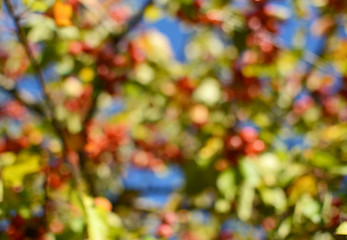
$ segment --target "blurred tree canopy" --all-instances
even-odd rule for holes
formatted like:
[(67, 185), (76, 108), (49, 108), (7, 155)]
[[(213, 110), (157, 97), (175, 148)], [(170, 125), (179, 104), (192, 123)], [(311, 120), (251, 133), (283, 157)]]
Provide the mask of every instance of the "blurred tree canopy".
[[(269, 239), (300, 239), (329, 240), (347, 235), (347, 123), (347, 3), (343, 0), (309, 0), (305, 1), (263, 0), (151, 0), (143, 1), (99, 0), (1, 0), (0, 20), (0, 239), (18, 240), (39, 239), (51, 240), (168, 239), (196, 240)], [(169, 38), (157, 30), (144, 26), (166, 17), (179, 22), (190, 38), (185, 47), (183, 60), (177, 60)], [(160, 206), (145, 196), (154, 195), (166, 198)]]

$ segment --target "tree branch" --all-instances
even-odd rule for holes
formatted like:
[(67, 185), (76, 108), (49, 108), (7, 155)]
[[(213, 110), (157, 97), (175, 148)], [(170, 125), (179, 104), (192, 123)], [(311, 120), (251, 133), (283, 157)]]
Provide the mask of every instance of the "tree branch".
[(16, 16), (12, 5), (10, 0), (3, 0), (8, 10), (10, 16), (13, 20), (15, 24), (16, 28), (16, 34), (25, 51), (34, 70), (37, 79), (42, 89), (47, 110), (46, 115), (47, 119), (50, 121), (53, 128), (57, 135), (60, 139), (62, 143), (63, 147), (62, 153), (64, 161), (71, 167), (72, 177), (72, 183), (76, 190), (77, 190), (78, 196), (81, 200), (81, 204), (84, 211), (85, 209), (82, 193), (80, 188), (81, 186), (81, 177), (80, 170), (78, 165), (71, 164), (68, 160), (68, 148), (62, 127), (54, 115), (54, 105), (49, 96), (46, 84), (44, 77), (43, 72), (40, 65), (35, 58), (30, 48), (29, 43), (23, 29), (20, 24), (20, 17)]

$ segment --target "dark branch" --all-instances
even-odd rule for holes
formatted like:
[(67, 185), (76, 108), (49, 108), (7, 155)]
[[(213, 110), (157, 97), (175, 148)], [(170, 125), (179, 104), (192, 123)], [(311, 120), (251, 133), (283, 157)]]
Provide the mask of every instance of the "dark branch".
[(16, 28), (16, 32), (18, 39), (22, 45), (31, 64), (35, 72), (36, 77), (42, 89), (46, 106), (47, 108), (46, 116), (52, 123), (52, 125), (57, 135), (58, 135), (62, 142), (64, 149), (67, 149), (66, 143), (61, 126), (54, 116), (54, 105), (49, 97), (47, 88), (41, 67), (35, 58), (30, 48), (30, 46), (26, 36), (22, 27), (20, 24), (20, 19), (15, 13), (14, 9), (10, 0), (3, 0), (8, 10), (10, 16), (13, 20)]
[(78, 195), (81, 200), (82, 209), (86, 210), (82, 198), (82, 194), (80, 188), (82, 179), (80, 174), (80, 170), (78, 165), (70, 164), (68, 160), (68, 148), (64, 134), (63, 129), (58, 121), (54, 115), (54, 105), (49, 96), (47, 88), (41, 66), (36, 60), (30, 48), (29, 43), (22, 27), (20, 24), (20, 18), (15, 15), (14, 9), (10, 1), (11, 0), (3, 0), (6, 6), (10, 15), (14, 22), (16, 27), (16, 33), (18, 38), (24, 49), (35, 72), (35, 74), (42, 89), (46, 106), (46, 118), (50, 121), (53, 128), (57, 135), (60, 139), (62, 143), (63, 147), (62, 153), (64, 161), (70, 166), (73, 177), (72, 182), (78, 193)]

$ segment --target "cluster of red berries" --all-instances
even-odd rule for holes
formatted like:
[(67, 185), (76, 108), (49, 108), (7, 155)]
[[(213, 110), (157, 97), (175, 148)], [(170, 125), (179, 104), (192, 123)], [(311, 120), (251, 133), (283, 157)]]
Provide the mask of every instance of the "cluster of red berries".
[(327, 4), (326, 5), (327, 7), (328, 5), (330, 9), (331, 8), (338, 12), (339, 12), (343, 11), (346, 7), (346, 3), (345, 1), (337, 0), (328, 0)]
[(29, 140), (27, 136), (22, 136), (18, 138), (13, 138), (6, 136), (5, 137), (0, 139), (0, 153), (7, 152), (13, 152), (17, 153), (23, 149), (27, 148), (30, 144)]
[(69, 43), (69, 53), (74, 56), (77, 56), (83, 53), (92, 54), (96, 51), (93, 47), (90, 46), (87, 42), (79, 41), (73, 41)]
[(181, 159), (181, 152), (180, 148), (176, 145), (165, 141), (160, 142), (158, 141), (146, 141), (136, 140), (135, 143), (139, 150), (135, 151), (131, 159), (134, 165), (141, 168), (149, 168), (153, 170), (158, 170), (163, 166), (165, 162), (179, 162)]
[(225, 143), (225, 152), (226, 158), (232, 164), (237, 164), (239, 156), (246, 155), (250, 156), (258, 154), (264, 151), (266, 147), (265, 143), (260, 139), (258, 137), (258, 131), (253, 127), (248, 126), (241, 129), (238, 134), (231, 135), (226, 138)]
[(141, 168), (148, 168), (154, 171), (155, 171), (161, 168), (164, 164), (163, 160), (159, 158), (155, 157), (156, 156), (152, 153), (147, 151), (140, 150), (136, 150), (133, 154), (131, 160), (131, 161), (136, 167)]
[(85, 150), (88, 155), (96, 161), (102, 152), (108, 152), (115, 153), (120, 146), (126, 144), (129, 140), (127, 127), (125, 125), (111, 124), (104, 126), (100, 128), (96, 123), (89, 123), (86, 130), (87, 142), (85, 146)]
[(272, 12), (268, 10), (270, 8), (266, 4), (265, 0), (260, 1), (253, 0), (254, 4), (255, 10), (247, 16), (247, 24), (250, 31), (250, 35), (249, 33), (246, 40), (247, 47), (255, 47), (260, 50), (260, 54), (258, 60), (262, 59), (266, 63), (272, 62), (277, 52), (277, 47), (273, 44), (273, 40), (272, 35), (278, 32), (279, 24), (279, 19), (273, 16)]
[(228, 230), (223, 230), (225, 231), (221, 231), (219, 234), (219, 236), (218, 240), (234, 240), (235, 238), (235, 237), (232, 231)]
[(110, 45), (106, 45), (100, 50), (96, 56), (97, 62), (97, 73), (103, 84), (105, 89), (112, 94), (116, 92), (118, 84), (119, 84), (127, 80), (127, 76), (130, 69), (138, 64), (143, 63), (146, 59), (145, 53), (138, 43), (135, 39), (128, 42), (127, 47), (127, 54), (123, 53), (116, 53), (114, 48)]
[(238, 64), (234, 64), (233, 69), (234, 74), (233, 79), (233, 81), (231, 82), (229, 87), (225, 88), (226, 95), (227, 101), (239, 100), (240, 101), (250, 101), (255, 98), (259, 96), (261, 93), (261, 84), (259, 78), (255, 77), (248, 77), (243, 75), (241, 68), (243, 67), (236, 65)]
[(85, 85), (83, 90), (80, 96), (66, 99), (64, 103), (64, 106), (71, 112), (82, 112), (87, 110), (89, 105), (90, 105), (90, 101), (93, 91), (93, 87), (90, 85)]
[(158, 237), (167, 239), (173, 236), (174, 232), (173, 225), (177, 223), (178, 218), (176, 214), (173, 212), (166, 212), (162, 214), (161, 219), (161, 223), (157, 228), (157, 229), (156, 233)]
[(191, 96), (194, 91), (196, 87), (196, 85), (194, 81), (190, 78), (186, 76), (179, 78), (178, 81), (176, 83), (177, 88), (186, 95)]
[(340, 197), (333, 197), (332, 202), (331, 210), (330, 215), (331, 216), (330, 220), (329, 225), (335, 229), (343, 222), (347, 220), (347, 216), (341, 212), (341, 206), (343, 203)]
[(16, 120), (20, 120), (27, 112), (26, 108), (20, 103), (18, 101), (14, 100), (10, 100), (0, 107), (0, 118), (3, 117), (8, 117)]
[(27, 240), (31, 239), (40, 240), (44, 240), (45, 238), (45, 229), (40, 218), (26, 219), (23, 218), (19, 215), (15, 215), (11, 220), (10, 224), (7, 228), (6, 230), (7, 236), (9, 240)]
[(150, 130), (154, 131), (152, 133), (154, 137), (153, 138), (149, 138), (145, 140), (137, 139), (135, 139), (135, 144), (138, 150), (139, 149), (140, 149), (145, 152), (150, 153), (149, 155), (153, 155), (153, 158), (155, 155), (155, 158), (160, 159), (161, 162), (166, 162), (170, 161), (173, 162), (177, 162), (181, 160), (182, 154), (180, 148), (176, 144), (168, 142), (165, 138), (158, 136), (156, 136), (156, 130), (152, 129)]
[(64, 183), (68, 182), (71, 177), (71, 172), (68, 166), (64, 163), (58, 159), (54, 160), (55, 164), (51, 164), (50, 166), (46, 166), (42, 169), (47, 177), (47, 184), (50, 188), (55, 189), (55, 190), (60, 188)]

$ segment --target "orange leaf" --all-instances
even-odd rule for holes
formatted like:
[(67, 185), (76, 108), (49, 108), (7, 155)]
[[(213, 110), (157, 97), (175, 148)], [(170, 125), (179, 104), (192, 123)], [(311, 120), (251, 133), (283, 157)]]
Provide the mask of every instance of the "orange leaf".
[(67, 26), (72, 25), (71, 18), (72, 18), (73, 10), (72, 6), (70, 4), (59, 1), (56, 1), (53, 7), (53, 13), (54, 19), (55, 21), (58, 26)]

